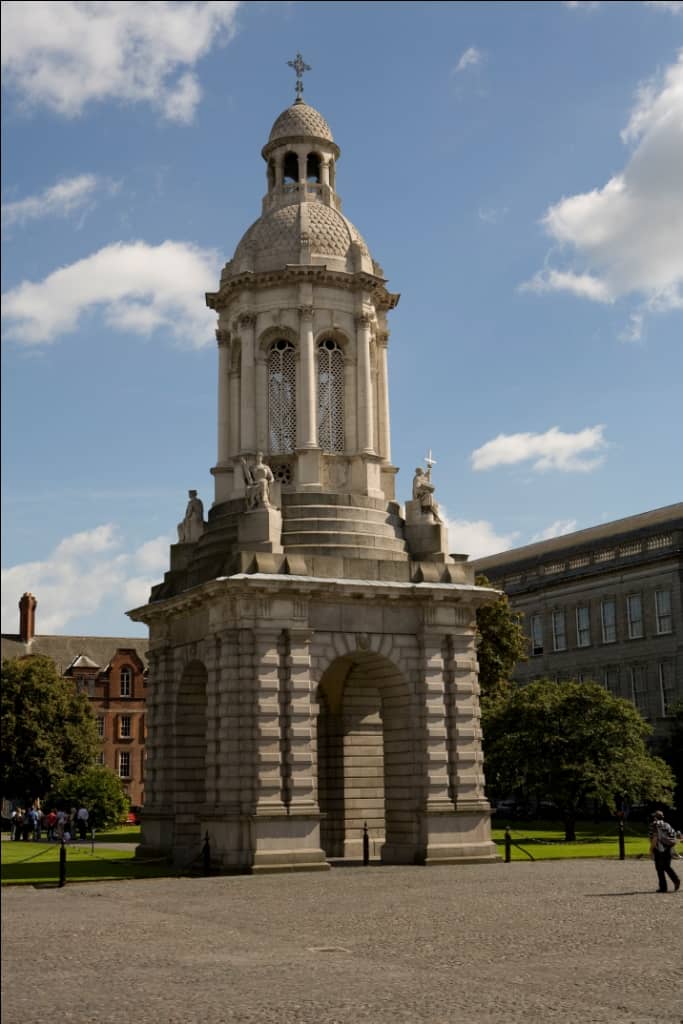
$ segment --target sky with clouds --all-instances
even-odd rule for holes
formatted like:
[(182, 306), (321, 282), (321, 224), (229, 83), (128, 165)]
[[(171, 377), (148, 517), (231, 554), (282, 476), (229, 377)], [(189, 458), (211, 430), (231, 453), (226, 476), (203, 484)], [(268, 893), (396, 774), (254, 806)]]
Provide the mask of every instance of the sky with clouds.
[(342, 152), (336, 181), (345, 209), (402, 299), (391, 317), (390, 372), (393, 460), (399, 467), (398, 498), (408, 498), (413, 468), (432, 449), (437, 495), (450, 522), (451, 550), (480, 556), (680, 501), (683, 347), (683, 2), (432, 3), (44, 2), (2, 3), (3, 142), (2, 221), (3, 499), (2, 630), (16, 630), (18, 597), (27, 589), (38, 596), (38, 632), (143, 635), (124, 615), (162, 577), (191, 486), (210, 506), (216, 448), (216, 352), (213, 315), (203, 304), (243, 233), (259, 213), (266, 177), (260, 152), (275, 118), (295, 98), (289, 61), (299, 50), (311, 66), (303, 97), (326, 117)]

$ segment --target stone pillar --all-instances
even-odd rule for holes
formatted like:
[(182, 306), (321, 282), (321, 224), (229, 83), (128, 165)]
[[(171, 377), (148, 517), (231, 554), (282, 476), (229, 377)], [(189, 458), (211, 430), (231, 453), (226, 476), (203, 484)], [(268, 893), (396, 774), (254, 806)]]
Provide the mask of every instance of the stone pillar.
[(452, 707), (453, 735), (455, 743), (455, 771), (454, 776), (457, 788), (454, 797), (457, 810), (488, 808), (488, 802), (485, 795), (485, 783), (483, 766), (482, 733), (480, 723), (479, 687), (473, 637), (467, 649), (463, 651), (460, 636), (460, 650), (453, 662), (453, 694)]
[(255, 636), (254, 669), (256, 728), (255, 771), (256, 789), (256, 813), (284, 812), (281, 791), (281, 775), (279, 679), (280, 657), (278, 646), (281, 630), (260, 627)]
[(290, 643), (288, 661), (289, 685), (289, 732), (287, 747), (287, 762), (289, 782), (289, 804), (291, 813), (301, 810), (318, 810), (315, 799), (314, 761), (313, 742), (310, 661), (310, 645), (313, 633), (310, 629), (289, 629)]
[(283, 173), (284, 157), (284, 153), (280, 152), (275, 155), (275, 188), (282, 188), (284, 178)]
[(301, 373), (300, 378), (301, 386), (297, 406), (297, 427), (298, 437), (297, 448), (308, 449), (317, 447), (316, 400), (317, 396), (316, 381), (316, 364), (314, 346), (313, 319), (313, 307), (309, 305), (299, 306), (300, 322), (300, 335), (299, 340)]
[(357, 387), (358, 401), (357, 405), (358, 413), (358, 446), (361, 453), (373, 454), (374, 414), (370, 352), (371, 322), (369, 315), (363, 314), (356, 318), (356, 345), (358, 356), (358, 368)]
[(426, 809), (445, 810), (454, 808), (449, 798), (448, 759), (448, 741), (445, 717), (445, 689), (443, 655), (443, 634), (425, 631), (423, 635), (424, 667), (424, 716), (426, 803)]
[(329, 187), (330, 184), (329, 161), (325, 160), (321, 160), (321, 185), (324, 186)]
[(256, 447), (258, 451), (266, 452), (269, 448), (268, 439), (268, 401), (267, 397), (268, 391), (268, 380), (266, 359), (260, 351), (255, 359), (255, 389), (257, 398), (256, 407)]
[(175, 757), (174, 742), (174, 660), (173, 649), (165, 644), (160, 644), (149, 651), (149, 678), (146, 702), (146, 711), (148, 731), (145, 746), (146, 755), (145, 772), (145, 802), (141, 841), (138, 851), (144, 855), (155, 853), (171, 854), (174, 846)]
[(218, 369), (218, 435), (217, 442), (218, 466), (226, 466), (230, 456), (231, 447), (230, 426), (230, 336), (228, 331), (217, 330), (216, 334), (218, 345), (219, 362)]
[(230, 443), (228, 456), (232, 457), (242, 448), (240, 432), (241, 421), (240, 404), (240, 374), (241, 350), (234, 341), (230, 355), (229, 386), (229, 433)]
[(378, 453), (387, 461), (391, 461), (390, 425), (387, 356), (388, 331), (379, 331), (377, 335), (378, 375)]
[(239, 319), (241, 339), (241, 451), (248, 453), (254, 453), (256, 449), (256, 405), (257, 397), (255, 391), (255, 335), (256, 317), (252, 314), (242, 314)]

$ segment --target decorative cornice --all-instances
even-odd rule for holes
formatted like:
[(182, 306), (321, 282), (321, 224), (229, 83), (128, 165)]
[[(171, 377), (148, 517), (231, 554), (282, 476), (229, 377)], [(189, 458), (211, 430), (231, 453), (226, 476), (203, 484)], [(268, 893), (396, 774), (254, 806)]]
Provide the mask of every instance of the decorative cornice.
[(376, 340), (379, 346), (385, 348), (387, 347), (389, 338), (389, 332), (385, 330), (378, 330), (376, 333)]
[(314, 314), (314, 307), (311, 305), (301, 305), (298, 307), (298, 311), (302, 320), (307, 321), (312, 321)]
[(215, 334), (219, 347), (224, 346), (228, 346), (230, 342), (231, 338), (230, 331), (226, 330), (216, 329)]
[(244, 312), (238, 315), (238, 322), (239, 326), (243, 328), (248, 327), (255, 327), (257, 319), (256, 315), (252, 313)]
[(306, 265), (290, 265), (278, 270), (260, 272), (244, 271), (221, 283), (219, 291), (206, 294), (206, 305), (217, 312), (224, 309), (237, 294), (246, 290), (262, 290), (271, 287), (304, 282), (321, 285), (331, 285), (349, 291), (357, 292), (362, 291), (370, 294), (377, 309), (388, 310), (395, 308), (400, 298), (400, 294), (388, 292), (384, 278), (362, 271), (352, 274), (346, 272), (329, 270), (326, 266)]
[(354, 318), (356, 327), (364, 328), (368, 328), (372, 326), (373, 320), (371, 316), (366, 312), (358, 315)]

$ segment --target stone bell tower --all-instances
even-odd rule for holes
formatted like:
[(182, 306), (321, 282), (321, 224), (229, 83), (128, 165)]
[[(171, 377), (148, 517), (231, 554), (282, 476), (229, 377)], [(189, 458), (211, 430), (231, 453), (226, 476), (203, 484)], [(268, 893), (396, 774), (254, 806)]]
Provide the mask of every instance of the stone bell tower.
[(276, 118), (263, 151), (267, 183), (261, 215), (245, 233), (206, 303), (218, 314), (218, 459), (214, 467), (215, 499), (206, 520), (196, 491), (191, 496), (164, 581), (152, 590), (149, 603), (129, 614), (150, 627), (150, 675), (143, 849), (171, 853), (180, 864), (197, 852), (207, 830), (214, 859), (226, 870), (279, 870), (290, 867), (327, 868), (328, 858), (358, 856), (365, 821), (374, 850), (387, 863), (429, 863), (495, 859), (482, 773), (475, 635), (475, 609), (497, 595), (476, 586), (465, 556), (450, 556), (429, 469), (417, 471), (405, 510), (397, 503), (390, 449), (387, 315), (398, 303), (360, 233), (342, 213), (335, 170), (341, 152), (324, 117), (301, 99), (303, 62), (297, 54), (297, 100)]

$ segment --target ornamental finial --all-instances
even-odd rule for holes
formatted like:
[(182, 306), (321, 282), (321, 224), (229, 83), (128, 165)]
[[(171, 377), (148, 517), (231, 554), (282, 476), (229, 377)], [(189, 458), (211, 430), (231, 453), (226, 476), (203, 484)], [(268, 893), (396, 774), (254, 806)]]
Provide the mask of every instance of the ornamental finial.
[(304, 72), (311, 70), (311, 66), (307, 65), (304, 61), (300, 53), (297, 53), (295, 60), (287, 61), (288, 65), (294, 69), (297, 77), (296, 86), (296, 102), (302, 102), (303, 85), (302, 76)]

